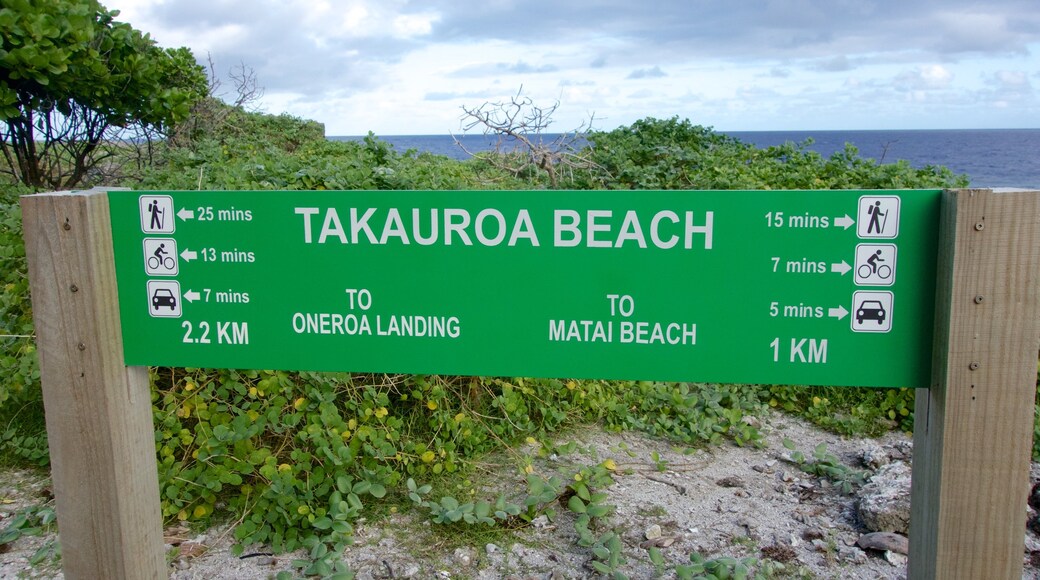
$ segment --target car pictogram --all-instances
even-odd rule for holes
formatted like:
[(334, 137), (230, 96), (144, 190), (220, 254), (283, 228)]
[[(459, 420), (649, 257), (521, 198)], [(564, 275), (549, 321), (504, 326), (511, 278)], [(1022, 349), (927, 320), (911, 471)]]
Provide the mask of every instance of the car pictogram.
[(856, 315), (857, 323), (862, 324), (864, 320), (873, 320), (877, 321), (879, 325), (882, 325), (886, 317), (886, 313), (884, 308), (880, 301), (876, 300), (866, 300), (857, 308)]
[(168, 306), (172, 312), (176, 310), (176, 298), (171, 290), (167, 288), (157, 288), (152, 297), (152, 304), (154, 309), (158, 310), (160, 306)]

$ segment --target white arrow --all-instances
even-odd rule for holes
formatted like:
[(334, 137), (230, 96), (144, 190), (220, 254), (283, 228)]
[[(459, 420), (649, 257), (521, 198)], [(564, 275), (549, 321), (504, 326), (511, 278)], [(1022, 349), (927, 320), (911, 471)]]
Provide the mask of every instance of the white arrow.
[(842, 276), (849, 272), (852, 268), (848, 263), (843, 260), (842, 262), (833, 264), (831, 266), (831, 271), (840, 273)]
[(194, 212), (186, 208), (183, 208), (177, 212), (177, 216), (184, 221), (194, 219)]
[(846, 230), (850, 227), (856, 223), (847, 213), (843, 217), (839, 217), (834, 219), (834, 223), (836, 227), (841, 227)]
[(188, 290), (184, 295), (184, 299), (189, 302), (193, 302), (200, 299), (201, 297), (200, 293), (192, 290)]
[(189, 262), (198, 258), (197, 252), (185, 249), (180, 255), (181, 258), (187, 262)]
[(834, 317), (841, 320), (849, 313), (844, 307), (840, 306), (836, 308), (828, 308), (828, 317)]

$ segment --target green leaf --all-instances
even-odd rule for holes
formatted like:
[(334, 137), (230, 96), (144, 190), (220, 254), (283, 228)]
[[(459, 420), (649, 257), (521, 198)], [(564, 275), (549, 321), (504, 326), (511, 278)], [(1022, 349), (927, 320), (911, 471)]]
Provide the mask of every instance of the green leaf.
[(376, 498), (382, 498), (386, 495), (387, 491), (383, 485), (379, 484), (371, 484), (369, 491), (370, 495)]
[(331, 519), (327, 517), (321, 517), (313, 522), (313, 527), (320, 530), (326, 530), (332, 527), (333, 523)]
[(664, 565), (665, 561), (663, 554), (660, 549), (652, 545), (649, 549), (649, 557), (651, 561), (655, 567), (661, 567)]
[(576, 513), (582, 514), (586, 513), (587, 509), (585, 503), (577, 495), (573, 495), (568, 502), (568, 508), (572, 511)]

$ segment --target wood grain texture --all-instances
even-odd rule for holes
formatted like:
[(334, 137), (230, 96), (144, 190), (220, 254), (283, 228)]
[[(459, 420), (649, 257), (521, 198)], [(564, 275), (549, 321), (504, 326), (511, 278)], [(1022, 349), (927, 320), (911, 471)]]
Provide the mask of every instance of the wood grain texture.
[(55, 495), (65, 577), (71, 579), (168, 578), (164, 558), (159, 495), (148, 377), (145, 367), (124, 367), (107, 195), (99, 191), (45, 194), (22, 197), (23, 220)]
[(1037, 355), (1040, 348), (1040, 192), (995, 193), (988, 190), (959, 190), (944, 192), (940, 231), (935, 342), (931, 388), (918, 390), (915, 417), (909, 574), (911, 579), (1020, 579), (1022, 573), (1026, 507), (1032, 439)]

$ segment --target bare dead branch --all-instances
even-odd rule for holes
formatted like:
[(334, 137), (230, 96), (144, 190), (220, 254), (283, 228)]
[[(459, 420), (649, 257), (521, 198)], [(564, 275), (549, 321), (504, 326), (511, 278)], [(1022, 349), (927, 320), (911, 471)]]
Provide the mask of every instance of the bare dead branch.
[[(522, 86), (517, 94), (505, 101), (487, 102), (475, 108), (463, 106), (462, 125), (463, 133), (476, 130), (487, 136), (494, 136), (496, 140), (493, 154), (486, 159), (494, 166), (517, 176), (533, 167), (545, 173), (553, 189), (559, 187), (559, 174), (562, 170), (570, 177), (576, 169), (591, 169), (596, 166), (585, 146), (585, 133), (591, 129), (594, 116), (574, 130), (561, 133), (548, 141), (544, 139), (560, 104), (558, 100), (548, 106), (537, 106), (530, 97), (524, 95)], [(455, 142), (467, 155), (474, 156), (459, 139), (452, 135)]]

